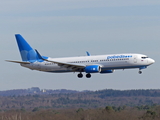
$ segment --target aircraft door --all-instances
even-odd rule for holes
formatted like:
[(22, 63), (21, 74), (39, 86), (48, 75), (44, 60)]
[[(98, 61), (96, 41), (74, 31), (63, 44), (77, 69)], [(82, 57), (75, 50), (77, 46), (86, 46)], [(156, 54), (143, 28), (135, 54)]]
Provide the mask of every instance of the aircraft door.
[(133, 59), (134, 63), (137, 63), (137, 56), (135, 55)]
[(41, 66), (39, 62), (37, 66), (38, 70), (41, 70)]
[(39, 70), (41, 70), (41, 66), (40, 63), (36, 63), (34, 64), (33, 65), (34, 69)]

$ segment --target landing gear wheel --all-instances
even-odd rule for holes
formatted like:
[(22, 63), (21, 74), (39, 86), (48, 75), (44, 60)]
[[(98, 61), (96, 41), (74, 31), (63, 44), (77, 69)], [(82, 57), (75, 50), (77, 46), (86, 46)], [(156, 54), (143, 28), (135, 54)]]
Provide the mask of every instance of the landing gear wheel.
[(142, 71), (137, 72), (140, 74), (142, 74)]
[(78, 78), (82, 78), (83, 76), (82, 72), (81, 74), (80, 72), (77, 76)]
[(90, 78), (91, 76), (91, 74), (89, 73), (85, 75), (87, 76), (85, 77)]

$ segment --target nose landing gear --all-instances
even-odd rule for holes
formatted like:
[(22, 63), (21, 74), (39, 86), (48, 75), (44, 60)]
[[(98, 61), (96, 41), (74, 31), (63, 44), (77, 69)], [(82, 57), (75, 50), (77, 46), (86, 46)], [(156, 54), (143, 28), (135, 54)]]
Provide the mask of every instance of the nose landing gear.
[(140, 69), (138, 73), (141, 74), (142, 74), (142, 71)]

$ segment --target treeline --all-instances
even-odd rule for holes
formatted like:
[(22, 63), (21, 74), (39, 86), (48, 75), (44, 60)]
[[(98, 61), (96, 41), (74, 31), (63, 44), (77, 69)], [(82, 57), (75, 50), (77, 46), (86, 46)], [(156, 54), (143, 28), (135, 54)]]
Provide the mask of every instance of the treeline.
[(46, 109), (48, 110), (42, 109), (37, 109), (32, 111), (16, 110), (12, 110), (1, 112), (0, 113), (0, 120), (159, 120), (160, 118), (160, 106), (144, 106), (126, 107), (127, 106), (119, 107), (111, 106), (107, 106), (103, 108), (89, 109), (85, 109), (81, 108), (75, 109), (61, 109), (57, 110), (53, 109)]
[(37, 94), (40, 95), (57, 94), (68, 94), (85, 93), (90, 94), (99, 95), (100, 98), (111, 97), (121, 97), (126, 96), (124, 97), (137, 96), (156, 97), (160, 97), (160, 89), (149, 89), (145, 90), (141, 89), (137, 90), (117, 90), (109, 89), (94, 91), (78, 91), (74, 90), (60, 89), (56, 90), (46, 89), (39, 90), (41, 89), (37, 87), (31, 87), (33, 88), (23, 89), (16, 89), (12, 90), (0, 91), (0, 96), (20, 96), (33, 95)]
[(159, 97), (160, 90), (124, 90), (126, 91), (115, 90), (105, 89), (107, 90), (93, 91), (80, 92), (70, 93), (64, 93), (46, 94), (48, 95), (43, 94), (25, 95), (18, 96), (14, 95), (10, 96), (0, 96), (0, 110), (6, 111), (4, 110), (19, 109), (23, 109), (28, 111), (29, 110), (30, 111), (37, 108), (44, 109), (55, 109), (68, 108), (72, 109), (81, 108), (98, 108), (108, 106), (124, 106), (124, 105), (132, 107), (136, 106), (147, 105), (160, 105), (160, 95)]
[(138, 96), (153, 97), (160, 97), (160, 90), (158, 89), (156, 90), (152, 89), (142, 90), (144, 89), (138, 90), (121, 90), (123, 91), (119, 90), (105, 89), (107, 90), (100, 90), (93, 93), (95, 94), (99, 94), (99, 97), (103, 98), (108, 97), (121, 97), (125, 96), (126, 97), (134, 96)]
[(77, 93), (80, 91), (73, 90), (59, 89), (55, 90), (47, 89), (42, 89), (41, 91), (39, 87), (31, 87), (33, 88), (23, 89), (16, 89), (12, 90), (0, 91), (0, 96), (14, 96), (12, 95), (17, 96), (33, 95), (37, 94), (40, 95), (55, 94), (64, 93)]

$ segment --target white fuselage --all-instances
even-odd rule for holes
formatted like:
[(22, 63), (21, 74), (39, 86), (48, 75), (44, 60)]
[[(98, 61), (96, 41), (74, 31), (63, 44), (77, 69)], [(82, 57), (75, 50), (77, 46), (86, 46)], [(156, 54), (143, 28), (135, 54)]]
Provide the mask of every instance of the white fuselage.
[[(57, 61), (61, 62), (68, 63), (83, 65), (87, 66), (94, 65), (99, 65), (101, 68), (101, 70), (110, 70), (121, 69), (125, 69), (136, 68), (143, 69), (152, 64), (155, 62), (153, 59), (149, 58), (145, 55), (141, 54), (109, 54), (111, 55), (106, 55), (88, 56), (76, 57), (58, 58), (48, 58), (48, 60), (53, 61)], [(59, 66), (58, 64), (51, 62), (44, 61), (42, 62), (36, 62), (28, 64), (20, 64), (24, 67), (31, 68), (29, 69), (42, 71), (49, 72), (80, 72), (77, 70), (78, 71), (73, 71), (73, 69), (69, 67), (67, 68), (63, 66)]]

